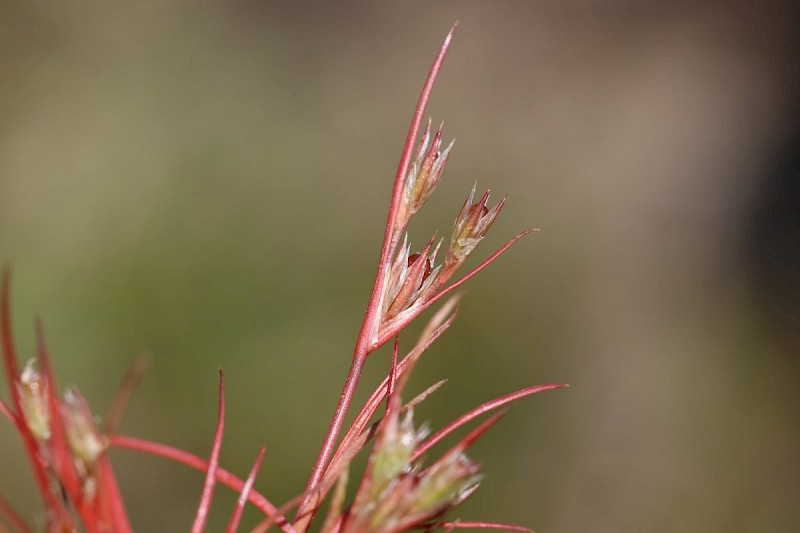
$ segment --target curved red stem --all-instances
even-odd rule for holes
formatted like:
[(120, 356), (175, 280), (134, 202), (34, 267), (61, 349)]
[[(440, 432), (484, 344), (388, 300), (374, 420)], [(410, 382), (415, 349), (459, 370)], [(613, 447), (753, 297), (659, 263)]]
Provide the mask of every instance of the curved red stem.
[(522, 398), (539, 392), (566, 387), (568, 385), (560, 384), (546, 384), (531, 387), (514, 392), (487, 402), (473, 409), (450, 423), (420, 445), (411, 456), (410, 461), (414, 461), (456, 429), (485, 413)]
[[(114, 434), (110, 439), (110, 445), (117, 448), (132, 450), (160, 457), (180, 463), (199, 471), (206, 472), (208, 468), (208, 462), (203, 458), (188, 452), (163, 444), (142, 439)], [(274, 519), (285, 533), (296, 533), (295, 529), (269, 500), (257, 491), (251, 490), (247, 499), (266, 515)], [(240, 494), (246, 483), (233, 474), (222, 468), (218, 468), (216, 472), (216, 480)]]
[(219, 396), (218, 419), (217, 426), (213, 441), (212, 449), (208, 463), (201, 499), (198, 507), (193, 525), (191, 529), (191, 533), (202, 533), (206, 523), (210, 509), (213, 497), (213, 493), (216, 482), (216, 476), (219, 465), (219, 458), (224, 430), (225, 407), (224, 392), (224, 377), (221, 369), (219, 372)]

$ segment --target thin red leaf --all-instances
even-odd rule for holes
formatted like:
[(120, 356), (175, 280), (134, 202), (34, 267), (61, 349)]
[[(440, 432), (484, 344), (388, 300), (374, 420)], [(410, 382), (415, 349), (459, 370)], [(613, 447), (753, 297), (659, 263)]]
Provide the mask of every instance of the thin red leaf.
[(253, 465), (241, 491), (226, 531), (229, 533), (235, 533), (239, 526), (249, 494), (254, 484), (257, 475), (262, 463), (266, 449), (262, 447)]
[[(0, 497), (0, 516), (20, 533), (33, 533), (33, 531), (17, 513), (12, 507), (4, 498)], [(0, 524), (0, 528), (2, 528), (2, 524)]]
[(219, 372), (219, 398), (218, 419), (217, 426), (213, 441), (212, 449), (208, 463), (202, 495), (191, 531), (193, 533), (202, 533), (206, 523), (212, 502), (214, 489), (216, 482), (216, 475), (219, 464), (219, 458), (224, 430), (225, 405), (224, 392), (224, 377), (221, 369)]
[(447, 522), (432, 524), (421, 524), (418, 529), (425, 529), (435, 527), (443, 527), (451, 529), (492, 529), (530, 533), (534, 533), (532, 529), (526, 527), (510, 524), (486, 522), (464, 521), (460, 521)]
[[(196, 470), (204, 472), (208, 471), (208, 462), (203, 458), (185, 451), (164, 444), (121, 435), (113, 435), (109, 437), (110, 445), (117, 448), (141, 452), (173, 461), (190, 467)], [(297, 533), (276, 507), (265, 497), (255, 490), (251, 490), (247, 499), (266, 515), (275, 519), (285, 533)], [(222, 468), (217, 468), (216, 477), (219, 482), (235, 491), (240, 493), (244, 487), (245, 482), (233, 474)]]
[(437, 382), (428, 388), (408, 402), (402, 406), (402, 410), (407, 411), (408, 409), (412, 409), (425, 400), (442, 386), (447, 383), (446, 378)]
[(396, 394), (397, 367), (398, 361), (397, 363), (399, 344), (399, 338), (395, 338), (392, 355), (392, 359), (387, 388), (387, 407), (386, 405), (387, 414), (391, 407), (392, 400)]
[(514, 392), (483, 404), (468, 412), (450, 423), (420, 445), (415, 451), (411, 458), (411, 462), (417, 459), (433, 446), (458, 428), (489, 411), (493, 410), (522, 398), (539, 392), (566, 387), (568, 385), (560, 384), (546, 384), (531, 387)]
[(466, 282), (494, 262), (514, 244), (523, 237), (531, 233), (538, 231), (538, 229), (532, 228), (523, 231), (513, 237), (480, 264), (468, 273), (433, 297), (429, 302), (426, 302), (425, 309)]
[(9, 406), (0, 398), (0, 413), (7, 418), (10, 422), (16, 426), (18, 426), (19, 423), (17, 418)]
[(484, 434), (502, 418), (507, 414), (509, 409), (507, 408), (494, 414), (474, 429), (457, 443), (451, 450), (452, 451), (459, 450), (459, 452), (464, 452), (469, 448)]

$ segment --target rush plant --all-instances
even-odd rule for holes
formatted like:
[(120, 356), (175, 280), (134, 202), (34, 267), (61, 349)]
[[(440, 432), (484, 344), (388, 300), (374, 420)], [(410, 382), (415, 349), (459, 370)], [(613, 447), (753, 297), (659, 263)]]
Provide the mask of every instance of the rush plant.
[[(217, 482), (239, 493), (238, 501), (231, 513), (227, 532), (238, 531), (244, 507), (249, 503), (263, 513), (265, 519), (251, 531), (262, 532), (274, 526), (288, 533), (304, 533), (314, 524), (323, 501), (330, 497), (327, 515), (319, 526), (325, 533), (393, 533), (416, 529), (493, 528), (523, 531), (527, 528), (491, 522), (465, 522), (448, 518), (451, 511), (474, 493), (481, 480), (480, 466), (465, 455), (470, 446), (503, 416), (505, 406), (523, 397), (565, 385), (545, 384), (520, 390), (481, 404), (432, 434), (414, 423), (414, 409), (443, 383), (437, 383), (406, 403), (401, 397), (412, 370), (426, 350), (454, 323), (460, 298), (454, 291), (490, 264), (532, 229), (519, 233), (467, 274), (455, 276), (500, 215), (505, 199), (490, 207), (488, 191), (476, 198), (474, 186), (456, 217), (450, 237), (436, 241), (436, 235), (417, 251), (407, 242), (406, 230), (413, 216), (421, 209), (441, 179), (453, 147), (452, 141), (443, 149), (441, 126), (433, 133), (430, 120), (416, 143), (429, 98), (452, 38), (455, 24), (438, 52), (421, 91), (396, 172), (375, 281), (339, 401), (304, 490), (292, 500), (278, 507), (253, 487), (264, 456), (263, 447), (244, 480), (221, 467), (219, 460), (225, 421), (224, 380), (220, 372), (218, 422), (209, 457), (205, 458), (163, 444), (122, 435), (116, 432), (122, 412), (144, 366), (138, 362), (128, 373), (102, 424), (97, 423), (82, 395), (74, 387), (59, 391), (40, 323), (36, 323), (37, 357), (20, 365), (13, 342), (10, 309), (10, 269), (4, 268), (0, 290), (0, 337), (10, 402), (0, 401), (0, 412), (19, 435), (44, 505), (43, 528), (49, 532), (127, 532), (132, 530), (107, 452), (111, 447), (132, 450), (175, 461), (205, 473), (191, 532), (204, 532)], [(388, 374), (358, 411), (351, 425), (343, 429), (365, 363), (371, 354), (387, 343), (394, 344)], [(402, 358), (399, 334), (423, 312), (441, 301), (441, 306)], [(345, 501), (350, 461), (371, 444), (367, 466), (351, 501)], [(435, 444), (465, 425), (492, 413), (439, 457), (426, 457)], [(0, 530), (34, 531), (0, 496)]]

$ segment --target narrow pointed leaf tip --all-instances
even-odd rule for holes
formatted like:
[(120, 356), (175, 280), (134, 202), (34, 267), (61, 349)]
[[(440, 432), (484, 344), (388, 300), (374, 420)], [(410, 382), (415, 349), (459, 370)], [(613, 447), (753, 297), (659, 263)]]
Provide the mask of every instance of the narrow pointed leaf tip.
[(227, 528), (225, 533), (235, 533), (238, 528), (251, 490), (253, 486), (265, 454), (266, 449), (262, 447), (254, 463), (241, 491)]
[(190, 532), (195, 533), (202, 533), (206, 524), (212, 501), (216, 481), (224, 429), (225, 408), (224, 389), (224, 377), (221, 369), (219, 371), (219, 398), (218, 421), (211, 452), (200, 502), (198, 506), (194, 522)]
[(526, 388), (495, 399), (480, 405), (450, 423), (419, 446), (415, 451), (412, 460), (416, 460), (432, 447), (458, 428), (480, 416), (486, 413), (520, 399), (543, 391), (557, 389), (567, 387), (563, 384), (545, 384)]
[[(113, 435), (109, 437), (110, 445), (119, 449), (125, 449), (163, 458), (189, 467), (202, 472), (208, 472), (208, 461), (194, 454), (164, 444), (121, 435)], [(296, 533), (283, 515), (276, 506), (259, 492), (251, 490), (247, 499), (262, 512), (279, 524), (285, 533)], [(242, 480), (223, 468), (217, 468), (216, 477), (218, 481), (231, 489), (241, 493), (246, 483)]]

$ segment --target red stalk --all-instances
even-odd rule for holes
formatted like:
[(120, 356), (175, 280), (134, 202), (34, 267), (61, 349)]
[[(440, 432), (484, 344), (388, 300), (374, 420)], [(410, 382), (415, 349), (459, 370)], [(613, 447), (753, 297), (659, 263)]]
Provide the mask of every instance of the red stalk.
[[(347, 431), (331, 462), (332, 465), (358, 437), (364, 430), (387, 393), (387, 385), (390, 378), (386, 377), (378, 386), (366, 402)], [(458, 309), (456, 309), (449, 317), (432, 332), (423, 335), (423, 341), (414, 348), (398, 365), (398, 375), (403, 376), (407, 370), (436, 339), (450, 327), (455, 319)]]
[[(442, 65), (456, 27), (456, 22), (448, 33), (430, 69), (417, 104), (405, 142), (395, 177), (393, 189), (376, 278), (356, 345), (350, 369), (330, 425), (311, 473), (305, 491), (310, 497), (322, 478), (327, 464), (333, 452), (335, 444), (341, 430), (368, 355), (373, 351), (380, 323), (382, 302), (387, 275), (391, 262), (391, 256), (397, 244), (401, 230), (398, 226), (398, 215), (403, 192), (404, 181), (408, 171), (417, 134), (434, 84)], [(306, 499), (298, 508), (296, 519), (297, 529), (306, 530), (319, 504)]]
[(213, 441), (212, 449), (208, 463), (201, 499), (191, 531), (193, 533), (202, 533), (205, 526), (212, 501), (216, 480), (216, 476), (219, 465), (219, 458), (224, 430), (225, 405), (224, 394), (224, 377), (221, 369), (219, 372), (219, 395), (218, 422)]
[(226, 531), (228, 533), (235, 533), (238, 529), (245, 506), (255, 481), (255, 479), (260, 468), (265, 454), (265, 448), (262, 447), (253, 465), (241, 491)]

